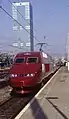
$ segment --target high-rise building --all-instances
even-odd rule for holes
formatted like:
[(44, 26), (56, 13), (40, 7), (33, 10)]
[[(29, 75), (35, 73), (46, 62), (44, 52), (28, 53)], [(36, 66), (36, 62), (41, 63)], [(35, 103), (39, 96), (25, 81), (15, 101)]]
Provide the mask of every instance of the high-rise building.
[(20, 47), (22, 47), (23, 51), (34, 51), (34, 45), (33, 30), (33, 15), (32, 6), (30, 2), (26, 2), (22, 1), (20, 2), (16, 2), (12, 3), (12, 15), (15, 20), (13, 20), (13, 27), (14, 39), (16, 42), (16, 39), (19, 44), (20, 42)]

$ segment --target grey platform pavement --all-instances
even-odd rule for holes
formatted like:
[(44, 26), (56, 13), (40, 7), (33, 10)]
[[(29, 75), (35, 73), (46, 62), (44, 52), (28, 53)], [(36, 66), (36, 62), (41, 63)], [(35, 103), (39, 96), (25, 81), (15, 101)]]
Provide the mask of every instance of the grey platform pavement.
[(69, 119), (69, 72), (67, 71), (67, 67), (61, 67), (58, 71), (50, 80), (36, 95), (30, 102), (31, 103), (28, 103), (26, 107), (17, 115), (15, 119)]

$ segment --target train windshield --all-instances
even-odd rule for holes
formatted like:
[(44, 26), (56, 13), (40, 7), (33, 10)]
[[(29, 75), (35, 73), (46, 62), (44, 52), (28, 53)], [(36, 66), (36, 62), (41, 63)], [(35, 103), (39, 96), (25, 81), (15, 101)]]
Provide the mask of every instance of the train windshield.
[(24, 63), (24, 58), (17, 58), (16, 60), (15, 58), (15, 63)]
[(31, 57), (27, 58), (27, 63), (38, 63), (38, 58), (36, 57)]

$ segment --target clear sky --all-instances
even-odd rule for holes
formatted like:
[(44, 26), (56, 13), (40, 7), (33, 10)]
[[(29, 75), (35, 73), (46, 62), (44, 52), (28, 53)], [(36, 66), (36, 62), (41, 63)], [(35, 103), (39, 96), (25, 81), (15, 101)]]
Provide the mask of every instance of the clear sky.
[[(69, 3), (69, 0), (30, 0), (32, 4), (33, 8), (33, 14), (34, 24), (35, 32), (34, 30), (35, 35), (40, 42), (46, 42), (51, 46), (47, 46), (46, 48), (46, 44), (43, 48), (44, 50), (49, 52), (53, 54), (64, 54), (65, 52), (66, 45), (67, 39), (67, 35), (69, 31), (69, 5), (68, 7)], [(0, 8), (0, 45), (1, 43), (0, 48), (0, 50), (3, 50), (3, 48), (8, 48), (8, 45), (11, 44), (12, 40), (13, 40), (12, 37), (12, 21)], [(12, 10), (11, 5), (8, 1), (9, 0), (0, 0), (0, 4), (3, 4), (4, 8), (6, 8), (7, 11), (9, 11), (10, 15)], [(44, 36), (46, 36), (46, 39), (44, 39)], [(35, 41), (36, 43), (38, 42), (36, 41)], [(10, 0), (13, 1), (15, 0)], [(36, 48), (37, 50), (37, 45)]]

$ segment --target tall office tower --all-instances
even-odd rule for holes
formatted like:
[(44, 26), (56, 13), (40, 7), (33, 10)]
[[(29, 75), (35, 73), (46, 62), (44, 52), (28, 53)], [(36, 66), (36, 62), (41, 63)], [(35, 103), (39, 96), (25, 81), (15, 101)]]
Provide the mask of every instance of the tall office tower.
[[(19, 2), (16, 2), (12, 3), (12, 15), (15, 20), (13, 20), (13, 26), (14, 40), (17, 40), (19, 44), (20, 41), (20, 46), (23, 50), (24, 51), (34, 51), (34, 45), (33, 30), (33, 15), (32, 6), (30, 2), (25, 2), (27, 1), (24, 2), (23, 0), (20, 2), (20, 0), (19, 1)], [(18, 22), (20, 23), (17, 23)]]

